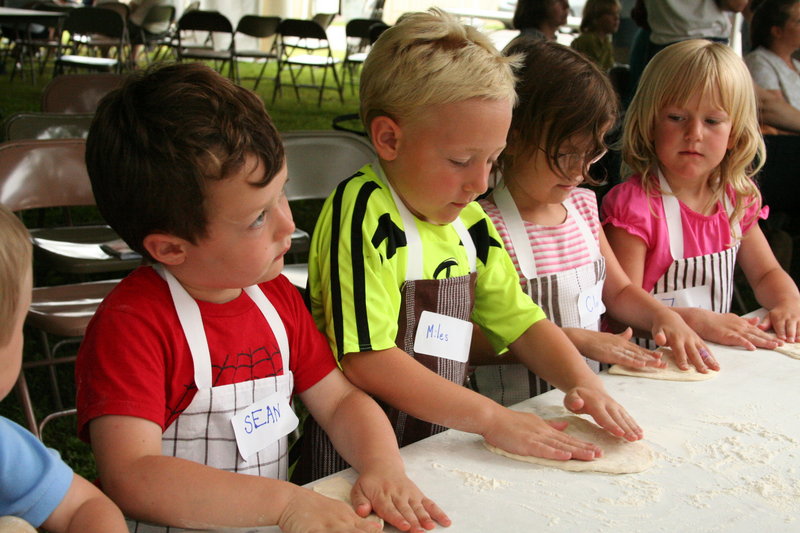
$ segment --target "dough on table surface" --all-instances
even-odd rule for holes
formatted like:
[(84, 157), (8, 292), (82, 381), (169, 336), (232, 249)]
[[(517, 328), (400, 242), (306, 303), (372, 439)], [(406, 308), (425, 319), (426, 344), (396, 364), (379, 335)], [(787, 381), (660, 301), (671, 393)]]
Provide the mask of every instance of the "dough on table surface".
[[(352, 506), (352, 502), (350, 496), (353, 484), (342, 476), (334, 476), (319, 483), (313, 486), (312, 490), (318, 493), (331, 498), (342, 501)], [(384, 520), (373, 513), (364, 518), (367, 520), (379, 522), (383, 526)]]
[(795, 359), (800, 359), (800, 343), (786, 343), (774, 349), (774, 351), (781, 353)]
[(683, 381), (702, 381), (714, 378), (719, 373), (710, 369), (706, 374), (698, 372), (694, 366), (689, 362), (689, 370), (681, 370), (676, 364), (672, 356), (672, 351), (667, 348), (660, 348), (656, 351), (662, 353), (662, 359), (668, 365), (664, 368), (647, 367), (643, 369), (637, 369), (623, 366), (617, 364), (610, 367), (608, 371), (609, 374), (639, 377), (660, 380)]
[(565, 421), (569, 423), (564, 432), (578, 439), (596, 444), (603, 450), (603, 456), (592, 461), (571, 460), (561, 461), (530, 456), (523, 456), (510, 453), (493, 446), (484, 441), (484, 446), (494, 453), (517, 460), (552, 467), (559, 469), (578, 472), (587, 471), (615, 474), (636, 473), (643, 471), (651, 467), (654, 462), (652, 450), (643, 441), (629, 442), (622, 438), (613, 436), (602, 428), (589, 421), (577, 416), (566, 416), (549, 419), (555, 421)]

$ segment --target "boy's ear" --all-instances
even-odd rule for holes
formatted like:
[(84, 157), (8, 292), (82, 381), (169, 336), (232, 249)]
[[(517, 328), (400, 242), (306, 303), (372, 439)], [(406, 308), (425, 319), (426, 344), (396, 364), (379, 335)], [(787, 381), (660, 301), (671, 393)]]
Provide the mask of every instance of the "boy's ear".
[(166, 265), (175, 266), (183, 263), (186, 257), (186, 249), (187, 241), (172, 235), (163, 233), (153, 233), (146, 236), (143, 241), (143, 247), (155, 261)]
[(374, 117), (370, 125), (370, 137), (374, 147), (380, 159), (388, 161), (394, 160), (397, 156), (398, 140), (402, 132), (400, 127), (394, 119), (384, 115)]

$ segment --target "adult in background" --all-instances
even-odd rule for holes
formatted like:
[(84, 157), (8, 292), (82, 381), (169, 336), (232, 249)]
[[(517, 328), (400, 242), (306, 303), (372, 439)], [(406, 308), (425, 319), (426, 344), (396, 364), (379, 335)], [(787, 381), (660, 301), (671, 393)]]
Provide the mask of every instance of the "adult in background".
[(519, 39), (537, 39), (556, 40), (556, 34), (559, 28), (566, 24), (569, 11), (569, 5), (567, 0), (518, 0), (513, 19), (513, 27), (519, 30), (521, 34), (509, 43), (509, 47)]
[(621, 8), (619, 0), (588, 0), (584, 6), (579, 36), (573, 40), (570, 46), (581, 53), (596, 64), (601, 70), (608, 71), (615, 65), (612, 41), (612, 35), (619, 29)]
[(745, 62), (756, 84), (783, 99), (795, 108), (800, 109), (800, 62), (792, 57), (793, 53), (800, 48), (800, 0), (764, 0), (755, 9), (751, 23), (751, 40), (754, 50), (745, 56)]

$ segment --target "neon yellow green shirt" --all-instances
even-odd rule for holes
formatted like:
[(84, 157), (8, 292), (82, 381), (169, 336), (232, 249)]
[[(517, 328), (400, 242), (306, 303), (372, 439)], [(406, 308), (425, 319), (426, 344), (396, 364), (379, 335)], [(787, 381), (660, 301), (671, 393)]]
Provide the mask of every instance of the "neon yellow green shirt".
[[(369, 165), (340, 185), (325, 202), (312, 239), (309, 260), (309, 291), (313, 315), (318, 327), (326, 334), (337, 358), (347, 353), (388, 349), (396, 345), (402, 286), (405, 281), (407, 250), (403, 222), (388, 188)], [(501, 352), (535, 322), (545, 318), (543, 311), (520, 289), (517, 273), (494, 226), (477, 203), (473, 202), (461, 212), (460, 217), (473, 239), (477, 256), (477, 279), (472, 321), (482, 327), (496, 351)], [(423, 278), (440, 279), (470, 274), (470, 268), (466, 251), (452, 225), (436, 225), (414, 218), (423, 244)]]

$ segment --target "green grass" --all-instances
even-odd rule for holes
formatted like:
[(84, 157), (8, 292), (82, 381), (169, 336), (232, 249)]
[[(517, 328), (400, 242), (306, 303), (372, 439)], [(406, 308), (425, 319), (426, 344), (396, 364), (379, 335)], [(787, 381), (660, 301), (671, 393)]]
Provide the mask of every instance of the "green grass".
[[(280, 131), (303, 130), (331, 130), (334, 117), (358, 111), (357, 88), (345, 87), (343, 104), (334, 91), (325, 91), (322, 106), (317, 106), (317, 91), (310, 89), (300, 89), (302, 100), (298, 102), (291, 86), (284, 85), (283, 93), (272, 103), (273, 81), (276, 69), (273, 63), (267, 69), (257, 91)], [(64, 417), (48, 425), (43, 436), (45, 443), (59, 450), (67, 463), (80, 474), (89, 479), (96, 478), (96, 470), (89, 447), (76, 437), (76, 417)], [(0, 75), (0, 120), (21, 111), (40, 111), (41, 94), (49, 79), (52, 69), (48, 68), (43, 76), (32, 82), (29, 76), (9, 81), (9, 74)], [(38, 419), (55, 408), (48, 375), (44, 369), (28, 369), (26, 376)], [(297, 226), (311, 231), (321, 206), (321, 202), (302, 202), (292, 206)], [(62, 365), (57, 372), (61, 394), (67, 407), (73, 406), (75, 394), (73, 373), (74, 365)], [(20, 404), (14, 392), (0, 403), (0, 415), (5, 416), (25, 426)], [(35, 263), (35, 278), (38, 284), (49, 285), (74, 281), (49, 271), (44, 264)], [(25, 361), (41, 358), (42, 350), (37, 332), (25, 329)], [(243, 62), (240, 66), (243, 87), (252, 88), (255, 81), (247, 78), (254, 76), (261, 67)], [(100, 220), (95, 208), (84, 208), (72, 211), (79, 222), (92, 222)], [(60, 210), (47, 210), (45, 221), (53, 220), (60, 216)], [(36, 215), (24, 217), (25, 222), (30, 226), (39, 224)], [(63, 350), (59, 355), (74, 354), (78, 347), (74, 345)], [(306, 71), (302, 76), (307, 82), (309, 75)], [(284, 84), (289, 81), (288, 74), (284, 79)]]

